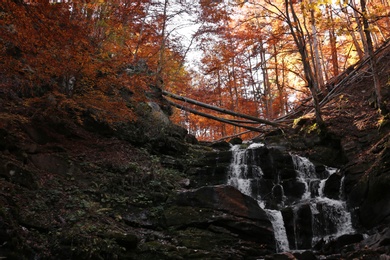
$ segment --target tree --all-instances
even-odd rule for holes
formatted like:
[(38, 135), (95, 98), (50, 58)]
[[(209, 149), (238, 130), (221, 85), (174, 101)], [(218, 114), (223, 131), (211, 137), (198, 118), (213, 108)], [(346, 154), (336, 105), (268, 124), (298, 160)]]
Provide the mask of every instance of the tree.
[(297, 45), (298, 51), (301, 57), (301, 61), (303, 66), (305, 78), (307, 85), (311, 92), (313, 100), (317, 124), (321, 127), (324, 127), (324, 122), (322, 118), (321, 111), (319, 104), (318, 93), (318, 83), (314, 76), (312, 68), (309, 61), (309, 57), (307, 47), (307, 43), (305, 35), (304, 30), (298, 17), (294, 9), (293, 1), (285, 0), (285, 15), (286, 21), (289, 27), (295, 43)]
[(377, 69), (377, 63), (376, 58), (374, 53), (374, 49), (372, 41), (370, 27), (367, 15), (366, 1), (364, 0), (360, 0), (361, 10), (361, 14), (362, 22), (364, 30), (365, 40), (364, 42), (368, 57), (370, 58), (370, 64), (371, 72), (373, 77), (375, 94), (376, 94), (377, 105), (380, 110), (384, 113), (386, 114), (387, 112), (385, 108), (385, 106), (383, 106), (382, 100), (381, 87)]

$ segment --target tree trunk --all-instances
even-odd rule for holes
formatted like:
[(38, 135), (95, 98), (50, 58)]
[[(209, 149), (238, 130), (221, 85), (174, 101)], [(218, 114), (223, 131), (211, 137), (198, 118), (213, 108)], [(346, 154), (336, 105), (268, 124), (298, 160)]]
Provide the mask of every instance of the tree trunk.
[(368, 18), (367, 20), (366, 15), (367, 12), (366, 7), (366, 0), (360, 0), (361, 7), (362, 11), (362, 17), (363, 25), (365, 36), (365, 41), (367, 45), (365, 49), (367, 49), (367, 53), (370, 60), (370, 66), (372, 71), (374, 84), (374, 88), (376, 96), (377, 106), (381, 111), (382, 113), (386, 113), (387, 112), (382, 103), (382, 99), (380, 82), (377, 70), (376, 57), (374, 54), (374, 50), (370, 31)]
[[(303, 34), (303, 31), (300, 25), (299, 20), (294, 10), (292, 1), (285, 0), (286, 16), (286, 21), (290, 29), (292, 35), (297, 46), (299, 52), (301, 56), (304, 73), (307, 84), (307, 86), (311, 92), (314, 106), (316, 121), (319, 127), (322, 128), (326, 126), (322, 118), (319, 102), (317, 90), (317, 85), (309, 62), (309, 58), (307, 53), (306, 44), (305, 38)], [(290, 13), (289, 9), (291, 9), (291, 14), (294, 20), (295, 21), (291, 21)]]
[(312, 9), (310, 10), (311, 18), (311, 22), (313, 38), (313, 45), (314, 57), (316, 72), (316, 76), (317, 84), (319, 85), (319, 89), (325, 94), (326, 90), (324, 82), (324, 78), (321, 63), (319, 51), (317, 28), (315, 22), (314, 10)]
[(193, 109), (187, 108), (189, 107), (184, 107), (171, 101), (168, 101), (170, 105), (171, 105), (180, 109), (182, 109), (191, 113), (205, 117), (211, 119), (228, 124), (239, 127), (245, 128), (249, 130), (259, 132), (264, 132), (259, 129), (254, 127), (243, 125), (240, 124), (229, 120), (227, 119), (221, 118), (205, 113)]
[(263, 124), (272, 125), (270, 126), (280, 127), (281, 125), (277, 123), (255, 117), (240, 113), (225, 109), (217, 107), (201, 102), (191, 99), (180, 96), (166, 91), (163, 91), (163, 95), (179, 100), (192, 104), (193, 104), (209, 109), (223, 113), (247, 119)]
[(262, 71), (264, 92), (265, 115), (266, 119), (270, 119), (272, 114), (272, 98), (271, 93), (270, 84), (267, 67), (267, 63), (265, 50), (263, 47), (263, 41), (264, 40), (260, 39), (260, 66)]
[(354, 15), (355, 20), (356, 20), (358, 31), (360, 35), (361, 40), (362, 40), (365, 55), (367, 58), (368, 52), (366, 39), (367, 41), (367, 38), (365, 36), (364, 28), (362, 26), (360, 22), (360, 16), (357, 10), (357, 9), (356, 5), (355, 0), (351, 0), (353, 1), (350, 1), (350, 6), (352, 7)]
[(328, 17), (331, 21), (331, 28), (329, 28), (329, 35), (331, 51), (331, 59), (333, 76), (337, 76), (339, 74), (338, 55), (336, 43), (336, 35), (334, 25), (334, 21), (331, 9), (329, 5), (327, 7), (328, 13)]
[(156, 82), (158, 87), (163, 88), (162, 83), (161, 85), (162, 79), (162, 73), (164, 66), (165, 62), (165, 58), (166, 38), (166, 34), (167, 16), (167, 12), (169, 0), (165, 0), (164, 2), (163, 13), (163, 18), (161, 36), (161, 43), (159, 53), (159, 58), (157, 67), (156, 78), (157, 78)]

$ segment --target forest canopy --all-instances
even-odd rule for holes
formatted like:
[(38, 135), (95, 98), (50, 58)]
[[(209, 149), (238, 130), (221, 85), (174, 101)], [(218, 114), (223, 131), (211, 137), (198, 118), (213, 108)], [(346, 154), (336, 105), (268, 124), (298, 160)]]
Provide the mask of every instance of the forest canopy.
[[(373, 56), (373, 52), (389, 39), (390, 2), (385, 0), (316, 1), (276, 0), (225, 1), (203, 0), (198, 1), (160, 0), (5, 0), (0, 2), (0, 89), (11, 89), (23, 98), (35, 98), (51, 92), (58, 93), (80, 105), (91, 105), (115, 111), (118, 117), (136, 118), (115, 95), (124, 89), (132, 93), (132, 100), (141, 101), (146, 99), (145, 92), (153, 86), (212, 105), (257, 117), (271, 120), (290, 113), (304, 99), (311, 97), (315, 108), (319, 99), (328, 93), (337, 82), (332, 81), (334, 77), (351, 68), (360, 60)], [(200, 139), (213, 140), (242, 132), (240, 127), (224, 124), (177, 109), (172, 119)], [(381, 103), (381, 85), (376, 81), (374, 88), (379, 108)], [(370, 67), (375, 81), (375, 58)], [(322, 121), (320, 109), (316, 109), (317, 122)], [(192, 108), (190, 104), (180, 104)], [(233, 120), (235, 116), (225, 116)]]

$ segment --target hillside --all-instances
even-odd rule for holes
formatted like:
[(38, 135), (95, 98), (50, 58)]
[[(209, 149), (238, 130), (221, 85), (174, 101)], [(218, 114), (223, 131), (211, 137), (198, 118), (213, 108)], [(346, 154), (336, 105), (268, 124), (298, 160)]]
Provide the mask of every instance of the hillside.
[[(178, 190), (191, 187), (188, 183), (192, 181), (191, 164), (202, 160), (207, 161), (207, 153), (214, 150), (209, 146), (201, 146), (182, 129), (169, 121), (167, 113), (159, 108), (166, 106), (158, 89), (144, 102), (131, 101), (127, 106), (134, 108), (137, 120), (109, 120), (104, 118), (105, 111), (92, 106), (81, 107), (71, 98), (55, 92), (49, 92), (39, 97), (21, 98), (13, 90), (1, 89), (0, 101), (0, 257), (11, 259), (181, 259), (188, 257), (195, 259), (226, 259), (226, 257), (248, 259), (246, 255), (271, 254), (270, 249), (254, 249), (261, 241), (244, 240), (235, 248), (219, 250), (210, 248), (204, 240), (207, 235), (196, 230), (197, 226), (184, 230), (172, 230), (173, 222), (185, 221), (186, 214), (202, 219), (208, 219), (208, 213), (176, 212), (172, 202)], [(345, 176), (345, 192), (350, 207), (354, 209), (361, 230), (370, 234), (381, 231), (390, 224), (390, 138), (390, 128), (389, 117), (380, 114), (371, 101), (373, 94), (372, 84), (367, 68), (362, 68), (352, 80), (339, 88), (338, 92), (322, 109), (328, 132), (318, 132), (315, 126), (313, 114), (306, 114), (297, 119), (293, 128), (285, 130), (283, 135), (267, 134), (261, 139), (268, 144), (287, 143), (288, 150), (307, 156), (313, 160), (341, 168)], [(385, 100), (390, 100), (389, 78), (390, 66), (390, 51), (384, 51), (379, 63)], [(236, 240), (227, 240), (223, 235), (232, 232), (222, 227), (208, 227), (214, 236), (209, 238), (217, 245), (236, 244)], [(382, 248), (390, 245), (384, 240), (378, 252), (376, 248), (357, 248), (354, 257), (375, 256), (386, 253)], [(233, 226), (237, 232), (249, 232), (252, 223), (243, 222), (243, 227)], [(246, 201), (237, 194), (231, 200)], [(210, 191), (206, 189), (204, 196), (223, 190)], [(183, 245), (192, 245), (203, 250), (195, 250)], [(122, 97), (126, 100), (130, 93), (123, 92)], [(233, 214), (234, 221), (244, 221)]]

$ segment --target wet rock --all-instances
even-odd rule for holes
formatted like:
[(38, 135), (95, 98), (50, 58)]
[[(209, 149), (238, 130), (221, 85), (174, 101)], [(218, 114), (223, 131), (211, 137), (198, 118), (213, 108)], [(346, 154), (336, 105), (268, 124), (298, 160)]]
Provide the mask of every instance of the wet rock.
[(248, 161), (255, 162), (256, 165), (261, 166), (264, 175), (263, 178), (270, 179), (274, 179), (280, 174), (284, 179), (291, 178), (296, 176), (293, 170), (294, 168), (293, 162), (291, 156), (287, 153), (283, 153), (280, 149), (270, 148), (263, 146), (264, 147), (259, 147), (255, 149), (250, 149), (251, 153), (252, 154), (248, 154)]
[(285, 180), (282, 182), (283, 190), (284, 188), (284, 193), (287, 198), (292, 201), (298, 201), (302, 196), (305, 192), (306, 188), (306, 185), (303, 183), (295, 179), (291, 179), (289, 180)]
[(366, 228), (369, 229), (382, 224), (386, 224), (389, 225), (390, 221), (390, 149), (384, 149), (376, 159), (372, 166), (366, 173), (364, 177), (360, 178), (358, 182), (353, 187), (348, 195), (348, 200), (351, 206), (359, 208), (358, 215), (360, 223)]
[[(259, 253), (260, 249), (265, 250), (269, 253), (275, 250), (275, 242), (272, 225), (265, 211), (259, 207), (256, 201), (250, 197), (243, 194), (233, 187), (222, 185), (217, 186), (203, 187), (195, 190), (180, 192), (172, 203), (173, 205), (164, 211), (165, 220), (168, 227), (174, 227), (177, 232), (181, 230), (192, 230), (191, 233), (196, 237), (188, 237), (187, 240), (203, 241), (204, 244), (197, 243), (200, 250), (206, 250), (210, 247), (241, 247), (236, 244), (238, 238), (250, 244), (252, 249)], [(186, 241), (185, 246), (191, 246)], [(213, 240), (215, 244), (209, 243)]]
[(294, 257), (298, 260), (316, 260), (318, 259), (315, 254), (311, 251), (304, 251), (302, 252), (295, 252), (293, 253)]
[(361, 247), (369, 247), (375, 249), (382, 247), (387, 247), (390, 254), (390, 228), (385, 228), (385, 229), (373, 235), (372, 235), (365, 239), (360, 243)]
[(197, 159), (196, 157), (192, 159), (187, 166), (186, 174), (191, 180), (191, 188), (198, 188), (204, 186), (217, 185), (226, 183), (228, 176), (228, 171), (229, 167), (232, 157), (232, 151), (214, 151), (212, 152), (203, 152)]
[(324, 195), (329, 198), (334, 199), (339, 199), (340, 197), (340, 189), (341, 181), (342, 177), (339, 174), (335, 173), (334, 173), (326, 180), (324, 190)]
[(283, 218), (284, 224), (286, 231), (287, 238), (289, 243), (290, 249), (297, 249), (296, 242), (297, 244), (295, 233), (294, 212), (292, 207), (288, 207), (283, 209), (282, 209), (281, 213)]
[(284, 194), (283, 189), (284, 188), (280, 185), (275, 185), (272, 190), (273, 199), (277, 202), (275, 203), (281, 203), (283, 199)]
[(220, 210), (239, 216), (264, 222), (265, 227), (270, 227), (270, 222), (266, 213), (263, 209), (260, 208), (256, 200), (248, 196), (243, 194), (232, 186), (220, 185), (218, 186), (203, 187), (192, 191), (187, 191), (179, 193), (176, 200), (178, 205), (186, 206), (211, 208), (212, 209)]
[(284, 252), (282, 253), (274, 254), (266, 257), (265, 259), (268, 260), (294, 260), (296, 259), (294, 255), (292, 253), (288, 252)]
[(312, 213), (310, 204), (308, 203), (309, 204), (304, 204), (299, 207), (297, 211), (297, 217), (295, 221), (295, 226), (296, 224), (295, 230), (297, 238), (297, 245), (299, 249), (310, 249), (313, 236), (312, 221)]
[(210, 145), (212, 148), (222, 150), (228, 150), (232, 147), (231, 146), (228, 142), (224, 141), (219, 141), (221, 142), (215, 142)]
[(354, 244), (358, 243), (363, 240), (363, 235), (361, 234), (347, 234), (336, 238), (325, 244), (322, 249), (322, 252), (329, 255), (339, 253), (341, 252), (343, 247), (347, 245)]
[(314, 180), (309, 183), (309, 191), (310, 189), (311, 198), (314, 198), (319, 196), (319, 194), (318, 190), (320, 186), (320, 180)]
[(191, 167), (191, 168), (187, 170), (186, 174), (190, 177), (191, 181), (191, 187), (194, 188), (198, 188), (203, 186), (218, 185), (222, 183), (225, 183), (227, 179), (227, 172), (228, 166), (224, 165), (220, 165), (218, 166), (210, 167), (204, 166), (206, 167)]
[(233, 138), (228, 142), (233, 145), (238, 145), (243, 143), (243, 140), (241, 138), (237, 137), (235, 138)]

